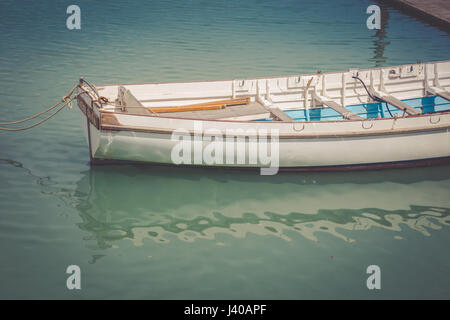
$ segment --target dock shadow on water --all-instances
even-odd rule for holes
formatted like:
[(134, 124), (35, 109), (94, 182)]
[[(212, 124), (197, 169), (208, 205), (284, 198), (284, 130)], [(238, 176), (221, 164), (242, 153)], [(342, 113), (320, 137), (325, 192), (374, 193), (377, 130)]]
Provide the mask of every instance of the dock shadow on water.
[(402, 239), (402, 229), (409, 228), (429, 237), (433, 231), (450, 225), (450, 210), (447, 198), (434, 193), (433, 188), (442, 190), (443, 185), (450, 185), (450, 166), (382, 171), (300, 174), (281, 173), (276, 176), (260, 176), (255, 173), (243, 172), (155, 167), (107, 166), (92, 168), (82, 173), (82, 178), (77, 182), (72, 201), (83, 221), (77, 226), (91, 234), (90, 241), (95, 241), (99, 248), (118, 247), (121, 240), (130, 240), (139, 247), (146, 241), (165, 243), (178, 239), (182, 241), (193, 242), (199, 239), (211, 239), (219, 245), (225, 245), (217, 240), (217, 234), (226, 234), (244, 239), (249, 233), (265, 236), (275, 236), (291, 242), (293, 233), (299, 234), (310, 241), (318, 241), (319, 233), (327, 233), (350, 243), (364, 235), (358, 232), (378, 228), (389, 230), (396, 239)]

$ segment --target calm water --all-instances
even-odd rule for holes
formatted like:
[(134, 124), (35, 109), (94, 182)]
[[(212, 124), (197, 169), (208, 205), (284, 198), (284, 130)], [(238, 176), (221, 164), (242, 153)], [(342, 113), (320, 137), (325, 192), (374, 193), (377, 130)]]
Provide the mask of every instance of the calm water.
[[(78, 110), (64, 111), (45, 125), (26, 132), (0, 134), (0, 298), (252, 298), (256, 299), (341, 298), (450, 298), (450, 199), (450, 170), (448, 166), (375, 172), (306, 174), (284, 174), (263, 177), (252, 173), (123, 166), (90, 168)], [(1, 88), (0, 121), (17, 120), (52, 105), (73, 86), (80, 76), (99, 84), (112, 83), (212, 79), (281, 75), (307, 72), (344, 70), (350, 67), (367, 67), (449, 59), (450, 34), (388, 8), (383, 8), (383, 17), (389, 17), (378, 33), (365, 27), (367, 1), (355, 0), (323, 1), (234, 1), (140, 1), (132, 4), (122, 1), (50, 1), (20, 2), (5, 0), (0, 3), (0, 82)], [(68, 31), (65, 26), (67, 6), (74, 3), (81, 7), (82, 27), (81, 31)], [(380, 265), (382, 274), (382, 289), (376, 292), (366, 289), (366, 267), (373, 264)], [(82, 291), (66, 290), (66, 266), (78, 264), (82, 271)]]

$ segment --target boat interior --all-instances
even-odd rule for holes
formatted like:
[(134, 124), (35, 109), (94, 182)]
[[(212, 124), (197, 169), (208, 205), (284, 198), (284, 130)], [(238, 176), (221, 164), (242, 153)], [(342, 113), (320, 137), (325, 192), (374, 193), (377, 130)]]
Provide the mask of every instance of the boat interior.
[(450, 111), (450, 61), (363, 70), (352, 69), (347, 72), (281, 77), (276, 78), (178, 83), (164, 83), (106, 86), (97, 86), (97, 93), (103, 100), (102, 108), (107, 111), (137, 115), (148, 115), (174, 118), (258, 121), (325, 121), (356, 120), (401, 117)]

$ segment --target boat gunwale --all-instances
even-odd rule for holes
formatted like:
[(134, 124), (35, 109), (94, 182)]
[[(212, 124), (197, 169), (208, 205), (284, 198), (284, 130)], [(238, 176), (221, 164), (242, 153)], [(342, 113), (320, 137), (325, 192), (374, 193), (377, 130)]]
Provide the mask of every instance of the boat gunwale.
[[(132, 114), (125, 112), (119, 112), (99, 109), (100, 114), (104, 113), (107, 114), (114, 114), (130, 116), (145, 117), (149, 117), (167, 119), (187, 120), (196, 121), (203, 121), (210, 122), (208, 121), (219, 122), (248, 123), (252, 123), (277, 124), (281, 124), (286, 123), (294, 124), (301, 123), (299, 124), (314, 123), (336, 123), (359, 122), (369, 122), (383, 120), (408, 119), (411, 118), (416, 118), (437, 115), (443, 115), (450, 113), (450, 110), (441, 111), (430, 113), (423, 114), (413, 115), (385, 118), (357, 119), (353, 120), (349, 119), (335, 120), (324, 120), (302, 121), (269, 121), (247, 120), (216, 119), (192, 118), (179, 117), (175, 117), (156, 115)], [(298, 111), (304, 109), (292, 109), (292, 110)]]
[[(322, 133), (306, 134), (301, 132), (293, 133), (284, 133), (277, 135), (281, 139), (305, 139), (326, 138), (357, 137), (372, 136), (395, 135), (426, 132), (442, 131), (450, 129), (450, 124), (431, 127), (421, 127), (401, 129), (380, 130), (374, 131), (357, 131), (333, 133)], [(125, 131), (149, 133), (162, 134), (173, 134), (177, 129), (154, 128), (148, 127), (138, 127), (119, 125), (101, 125), (100, 130), (103, 132), (112, 132)], [(231, 135), (237, 137), (249, 137), (258, 136), (258, 134), (233, 132)], [(197, 131), (191, 130), (186, 130), (183, 132), (179, 132), (179, 134), (183, 134), (194, 135), (199, 133)], [(207, 129), (202, 131), (203, 136), (215, 136), (215, 133), (209, 133)]]

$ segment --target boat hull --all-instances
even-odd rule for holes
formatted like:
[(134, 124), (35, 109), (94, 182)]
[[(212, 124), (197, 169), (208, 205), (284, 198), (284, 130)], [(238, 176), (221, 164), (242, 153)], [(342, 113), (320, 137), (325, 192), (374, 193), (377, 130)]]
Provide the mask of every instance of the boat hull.
[[(338, 123), (329, 123), (327, 132), (301, 130), (305, 133), (278, 133), (278, 159), (271, 164), (263, 163), (257, 159), (256, 163), (250, 163), (249, 136), (243, 138), (247, 144), (245, 148), (245, 163), (226, 163), (226, 146), (222, 147), (224, 155), (221, 161), (211, 163), (204, 159), (194, 162), (194, 141), (195, 131), (185, 133), (191, 138), (191, 160), (181, 164), (174, 162), (173, 151), (181, 141), (173, 138), (173, 134), (176, 130), (165, 132), (149, 129), (134, 130), (128, 129), (124, 130), (110, 129), (100, 130), (90, 123), (87, 131), (88, 121), (85, 120), (86, 135), (91, 146), (91, 164), (139, 163), (171, 165), (184, 167), (257, 168), (275, 166), (283, 170), (317, 171), (326, 170), (355, 170), (426, 165), (450, 162), (450, 146), (449, 129), (445, 126), (431, 125), (434, 115), (415, 119), (418, 125), (412, 126), (413, 118), (403, 120), (403, 126), (387, 131), (382, 128), (391, 125), (394, 121), (379, 126), (375, 120), (372, 124), (353, 123), (361, 128), (372, 125), (372, 127), (363, 131), (354, 131), (351, 125), (348, 129), (336, 128), (333, 132), (333, 127), (338, 127)], [(244, 123), (245, 132), (256, 131), (266, 127), (266, 123)], [(199, 142), (203, 154), (212, 140), (205, 135), (200, 134)], [(450, 114), (439, 115), (444, 123)], [(427, 127), (420, 126), (421, 122), (430, 123)], [(224, 141), (229, 137), (224, 133)], [(374, 130), (378, 125), (381, 130)]]
[[(304, 166), (300, 167), (280, 167), (278, 171), (281, 172), (334, 172), (359, 171), (393, 169), (408, 168), (446, 165), (450, 165), (450, 157), (445, 157), (441, 158), (423, 159), (396, 162), (374, 163), (358, 164), (333, 166), (312, 166), (308, 167)], [(180, 165), (161, 163), (142, 161), (114, 160), (108, 159), (99, 159), (95, 158), (90, 161), (90, 165), (95, 166), (108, 166), (121, 165), (144, 166), (153, 166), (194, 169), (219, 170), (248, 171), (259, 171), (261, 167), (233, 167), (209, 166), (205, 165), (201, 166), (195, 165)]]
[[(273, 78), (183, 83), (162, 83), (121, 86), (103, 86), (101, 92), (109, 98), (100, 97), (95, 88), (79, 85), (83, 94), (78, 96), (78, 104), (81, 110), (92, 164), (121, 163), (140, 163), (170, 165), (185, 167), (246, 168), (272, 168), (268, 174), (274, 174), (280, 170), (354, 170), (447, 163), (450, 156), (450, 110), (438, 109), (425, 112), (425, 104), (417, 110), (400, 100), (439, 95), (448, 101), (448, 93), (450, 89), (450, 61), (432, 63), (363, 70), (350, 70), (346, 72)], [(218, 103), (238, 97), (244, 98), (268, 112), (277, 121), (260, 121), (266, 117), (259, 113), (252, 116), (232, 111), (226, 118), (195, 117), (196, 111), (189, 113), (178, 112), (178, 116), (148, 111), (169, 108), (204, 107), (208, 101)], [(347, 112), (343, 106), (374, 102), (366, 95), (370, 92), (387, 100), (401, 111), (386, 117), (381, 113), (377, 118), (361, 117)], [(298, 121), (286, 116), (281, 110), (301, 110), (318, 109), (316, 103), (326, 104), (343, 114), (343, 120), (329, 121)], [(365, 80), (370, 87), (369, 91), (356, 78)], [(104, 104), (101, 99), (116, 103)]]

